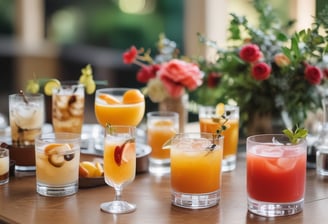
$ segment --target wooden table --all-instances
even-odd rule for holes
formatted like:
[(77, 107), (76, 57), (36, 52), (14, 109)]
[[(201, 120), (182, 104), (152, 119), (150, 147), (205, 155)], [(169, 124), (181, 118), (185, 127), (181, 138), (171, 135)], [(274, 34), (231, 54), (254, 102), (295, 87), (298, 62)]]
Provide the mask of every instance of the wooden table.
[(5, 223), (45, 223), (49, 224), (54, 223), (85, 223), (89, 224), (114, 223), (153, 223), (158, 224), (165, 223), (226, 223), (230, 224), (253, 223), (279, 223), (298, 224), (302, 223), (307, 224), (324, 223), (328, 223), (328, 181), (321, 179), (316, 176), (315, 170), (308, 170), (307, 179), (304, 212), (292, 216), (275, 218), (266, 218), (254, 215), (247, 212), (246, 198), (245, 161), (245, 153), (239, 153), (238, 157), (237, 170), (223, 174), (222, 180), (222, 197), (219, 205), (211, 208), (199, 210), (190, 210), (176, 207), (171, 205), (170, 198), (170, 181), (169, 176), (157, 177), (147, 173), (137, 175), (135, 181), (131, 184), (127, 186), (123, 192), (123, 197), (129, 201), (137, 204), (137, 210), (132, 213), (121, 215), (114, 215), (106, 213), (100, 211), (99, 207), (100, 203), (114, 199), (114, 192), (112, 188), (108, 186), (102, 186), (84, 189), (80, 189), (76, 195), (59, 198), (49, 198), (38, 195), (35, 190), (35, 175), (13, 177), (8, 184), (0, 186), (0, 219)]

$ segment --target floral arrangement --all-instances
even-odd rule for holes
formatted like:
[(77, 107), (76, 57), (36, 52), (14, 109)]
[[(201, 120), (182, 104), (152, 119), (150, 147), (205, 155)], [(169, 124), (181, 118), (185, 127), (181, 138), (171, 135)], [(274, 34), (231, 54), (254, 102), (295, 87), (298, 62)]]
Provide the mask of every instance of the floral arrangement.
[(157, 46), (159, 52), (154, 59), (151, 56), (151, 51), (149, 50), (145, 51), (143, 48), (139, 49), (132, 45), (123, 55), (123, 62), (126, 64), (135, 64), (141, 67), (136, 76), (137, 81), (147, 84), (143, 90), (144, 94), (149, 96), (152, 102), (161, 102), (169, 97), (178, 98), (184, 94), (186, 90), (193, 91), (202, 84), (203, 73), (197, 64), (192, 62), (184, 57), (179, 57), (179, 52), (176, 47), (176, 43), (165, 37), (165, 35), (161, 34), (158, 41)]
[[(289, 129), (302, 124), (307, 116), (308, 111), (313, 111), (321, 107), (321, 98), (319, 86), (323, 85), (328, 75), (328, 69), (323, 66), (328, 63), (323, 63), (328, 46), (328, 20), (322, 15), (327, 14), (327, 10), (316, 18), (311, 28), (288, 35), (288, 31), (295, 21), (288, 21), (285, 25), (281, 22), (275, 12), (266, 1), (254, 0), (252, 4), (259, 15), (259, 26), (252, 26), (245, 17), (232, 13), (229, 30), (228, 48), (223, 49), (218, 47), (215, 43), (198, 33), (199, 40), (207, 46), (215, 48), (217, 53), (215, 61), (210, 61), (200, 57), (199, 62), (200, 68), (205, 72), (204, 83), (195, 93), (195, 101), (199, 104), (205, 104), (214, 105), (218, 102), (225, 102), (234, 101), (240, 108), (242, 125), (246, 126), (254, 114), (286, 115), (290, 124), (284, 123)], [(325, 28), (325, 35), (320, 34), (321, 28)]]

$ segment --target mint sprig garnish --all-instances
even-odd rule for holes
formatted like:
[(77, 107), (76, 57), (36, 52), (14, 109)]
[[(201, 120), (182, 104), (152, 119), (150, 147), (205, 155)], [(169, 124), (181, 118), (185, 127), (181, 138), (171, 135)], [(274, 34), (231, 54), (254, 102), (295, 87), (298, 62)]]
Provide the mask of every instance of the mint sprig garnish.
[(295, 130), (295, 131), (288, 129), (284, 129), (282, 132), (288, 137), (290, 142), (293, 144), (297, 144), (301, 139), (305, 139), (308, 133), (308, 131), (307, 130), (303, 128), (298, 128), (298, 126)]

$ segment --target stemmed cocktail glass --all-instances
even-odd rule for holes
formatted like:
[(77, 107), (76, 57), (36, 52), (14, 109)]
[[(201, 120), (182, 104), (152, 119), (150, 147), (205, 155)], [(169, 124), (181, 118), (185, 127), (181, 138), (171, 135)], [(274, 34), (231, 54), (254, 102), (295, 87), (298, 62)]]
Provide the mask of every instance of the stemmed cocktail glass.
[(142, 119), (145, 111), (145, 104), (144, 97), (140, 91), (136, 89), (122, 88), (106, 88), (96, 90), (95, 103), (95, 113), (98, 121), (105, 129), (104, 154), (104, 170), (105, 182), (114, 188), (116, 196), (114, 201), (101, 203), (100, 207), (102, 211), (110, 213), (126, 213), (134, 211), (136, 209), (136, 205), (123, 201), (121, 198), (122, 191), (124, 186), (132, 182), (135, 178), (136, 160), (135, 129)]

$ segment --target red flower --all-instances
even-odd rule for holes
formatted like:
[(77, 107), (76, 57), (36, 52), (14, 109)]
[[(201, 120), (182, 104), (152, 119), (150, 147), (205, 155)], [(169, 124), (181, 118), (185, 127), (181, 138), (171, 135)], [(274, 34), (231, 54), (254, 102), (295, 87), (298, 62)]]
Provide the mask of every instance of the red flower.
[(183, 92), (183, 87), (185, 87), (189, 90), (195, 90), (198, 86), (202, 84), (203, 75), (199, 68), (196, 64), (189, 63), (181, 60), (176, 59), (172, 59), (171, 61), (164, 63), (158, 73), (159, 76), (171, 96), (176, 97), (181, 96)]
[(305, 69), (305, 78), (310, 84), (315, 85), (320, 84), (323, 77), (322, 71), (317, 67), (315, 66), (307, 65)]
[(211, 72), (208, 76), (207, 85), (210, 88), (215, 88), (219, 82), (221, 76), (219, 76), (221, 75), (215, 72)]
[(240, 58), (245, 61), (251, 63), (257, 62), (262, 56), (262, 53), (257, 45), (253, 44), (248, 44), (243, 46), (239, 53)]
[(138, 51), (136, 47), (134, 46), (132, 46), (129, 50), (123, 53), (123, 62), (126, 64), (132, 64), (136, 59), (138, 55)]
[(267, 64), (263, 62), (261, 62), (254, 64), (252, 67), (252, 77), (255, 79), (259, 81), (268, 79), (270, 75), (271, 71), (271, 67)]
[(147, 83), (151, 78), (155, 78), (156, 76), (157, 71), (160, 69), (160, 65), (154, 64), (156, 65), (148, 65), (150, 66), (143, 65), (139, 71), (138, 72), (136, 76), (137, 81), (141, 82), (142, 83)]

